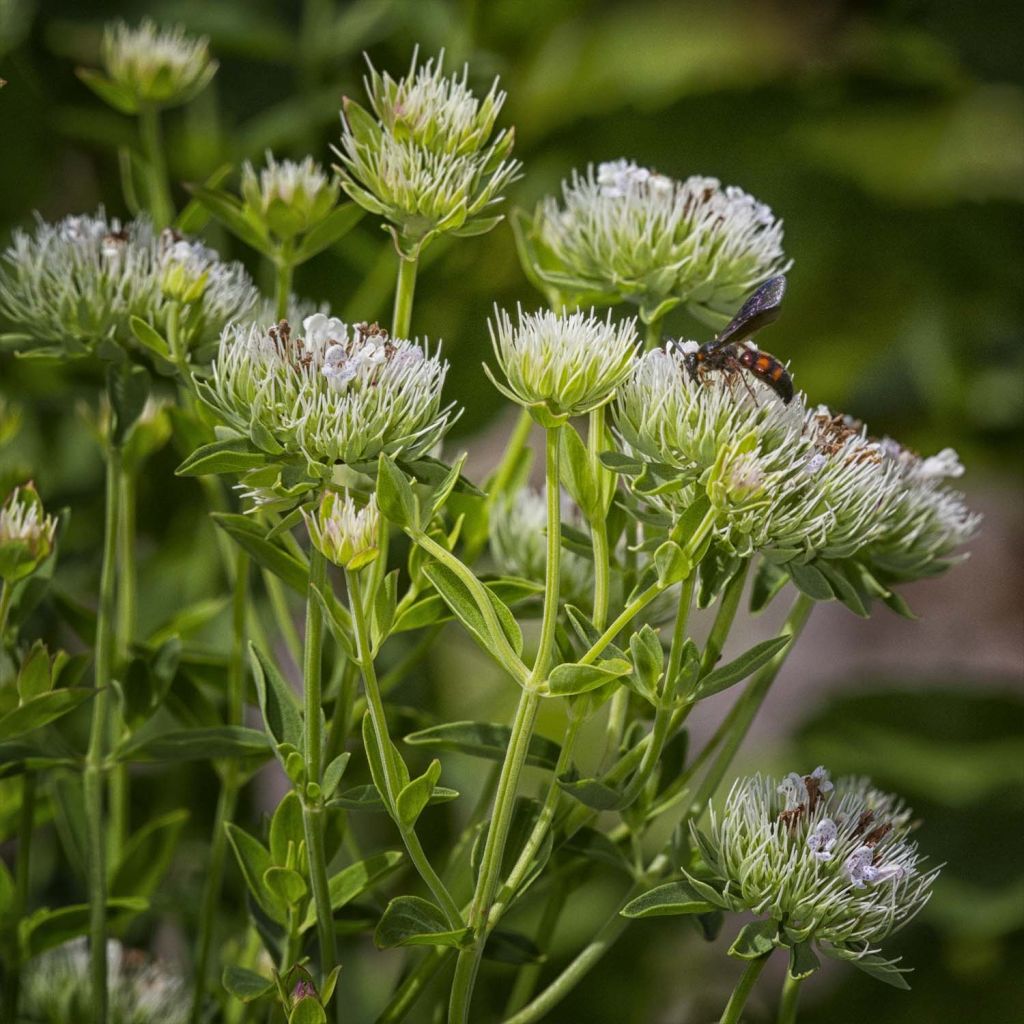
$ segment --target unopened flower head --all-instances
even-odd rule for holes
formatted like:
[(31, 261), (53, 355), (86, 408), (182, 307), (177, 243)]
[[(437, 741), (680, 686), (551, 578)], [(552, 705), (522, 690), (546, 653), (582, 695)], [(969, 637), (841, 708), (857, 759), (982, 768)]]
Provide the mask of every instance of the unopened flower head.
[[(491, 513), (489, 538), (490, 550), (497, 569), (501, 574), (523, 578), (538, 583), (545, 579), (546, 561), (547, 502), (544, 494), (526, 486), (505, 500), (497, 502)], [(586, 607), (591, 598), (593, 587), (593, 562), (563, 548), (560, 557), (561, 589), (567, 603)], [(584, 529), (583, 515), (564, 493), (561, 497), (561, 520), (579, 529)]]
[(284, 320), (271, 328), (258, 325), (230, 327), (223, 333), (210, 384), (200, 385), (205, 400), (233, 427), (270, 455), (301, 455), (326, 478), (335, 463), (356, 463), (374, 459), (382, 452), (414, 458), (429, 451), (441, 440), (452, 420), (452, 406), (441, 408), (441, 391), (448, 366), (438, 355), (409, 340), (393, 339), (376, 325), (360, 324), (350, 326), (321, 312), (306, 318), (299, 333)]
[(715, 178), (694, 176), (680, 182), (623, 159), (592, 166), (563, 183), (561, 205), (554, 195), (541, 202), (528, 229), (534, 271), (545, 285), (559, 292), (584, 296), (586, 301), (629, 302), (638, 305), (645, 322), (658, 318), (675, 305), (683, 302), (697, 315), (719, 325), (722, 315), (731, 315), (745, 296), (770, 277), (785, 271), (789, 265), (782, 247), (782, 226), (768, 207), (737, 187), (723, 185)]
[(644, 355), (620, 390), (614, 409), (615, 422), (627, 453), (660, 468), (665, 485), (637, 496), (675, 517), (705, 494), (717, 516), (712, 534), (727, 548), (740, 555), (770, 548), (788, 555), (813, 551), (822, 542), (832, 515), (818, 503), (803, 468), (812, 454), (812, 444), (803, 431), (803, 405), (800, 395), (786, 405), (772, 390), (749, 375), (711, 371), (692, 381), (685, 365), (685, 355), (695, 343), (689, 342), (660, 348)]
[(344, 190), (364, 208), (391, 221), (404, 248), (414, 253), (438, 234), (449, 231), (465, 235), (486, 232), (498, 221), (493, 208), (502, 201), (504, 189), (519, 175), (520, 163), (508, 158), (513, 144), (513, 131), (501, 130), (492, 138), (495, 123), (505, 98), (496, 81), (482, 100), (467, 87), (467, 72), (445, 76), (442, 56), (418, 66), (415, 53), (408, 75), (396, 80), (371, 68), (366, 83), (373, 114), (346, 97), (343, 111), (339, 169)]
[(538, 421), (547, 427), (599, 407), (610, 401), (633, 368), (637, 346), (635, 322), (631, 319), (616, 324), (608, 317), (602, 319), (591, 313), (558, 314), (550, 311), (526, 314), (519, 308), (515, 324), (507, 313), (496, 309), (495, 319), (489, 324), (494, 354), (508, 385), (491, 378), (500, 391), (512, 400), (528, 408)]
[(723, 901), (734, 911), (745, 910), (774, 919), (794, 936), (807, 937), (859, 954), (870, 952), (881, 941), (912, 918), (926, 904), (939, 869), (924, 870), (916, 843), (910, 840), (911, 813), (897, 797), (877, 790), (864, 778), (838, 779), (833, 786), (824, 767), (805, 775), (793, 773), (780, 780), (758, 775), (735, 782), (720, 816), (712, 810), (708, 834), (694, 831), (696, 843), (712, 874), (724, 884)]
[(52, 552), (57, 526), (56, 518), (46, 514), (38, 494), (32, 483), (14, 489), (0, 508), (0, 578), (9, 585), (34, 573)]
[(865, 550), (869, 563), (894, 580), (908, 580), (936, 574), (946, 568), (956, 556), (957, 550), (975, 534), (981, 517), (968, 509), (962, 494), (948, 487), (945, 480), (962, 476), (963, 468), (955, 451), (948, 448), (933, 456), (924, 458), (904, 448), (889, 437), (878, 442), (885, 461), (898, 475), (902, 494), (885, 522), (885, 528)]
[(323, 220), (337, 203), (339, 192), (338, 183), (318, 164), (310, 156), (299, 162), (288, 160), (276, 161), (268, 150), (265, 165), (258, 172), (249, 161), (243, 165), (241, 188), (245, 214), (269, 229), (278, 238), (287, 240), (307, 231)]
[(116, 105), (128, 113), (149, 107), (158, 108), (178, 105), (191, 99), (205, 87), (216, 72), (217, 62), (210, 57), (208, 37), (194, 38), (187, 36), (183, 27), (162, 29), (150, 19), (144, 19), (136, 28), (119, 21), (108, 27), (103, 39), (103, 63), (113, 91), (99, 93), (106, 98), (119, 101)]
[[(185, 1024), (189, 1017), (189, 991), (185, 980), (159, 961), (155, 961), (134, 950), (126, 951), (117, 940), (109, 940), (107, 946), (107, 970), (110, 1024)], [(87, 940), (81, 937), (50, 950), (29, 962), (23, 977), (20, 1019), (57, 1024), (91, 1019), (93, 1009)]]
[(380, 516), (374, 499), (360, 509), (347, 492), (343, 497), (329, 490), (323, 496), (318, 508), (312, 512), (303, 512), (311, 541), (330, 562), (342, 568), (356, 570), (372, 562), (378, 555)]
[(166, 336), (171, 303), (179, 304), (178, 343), (188, 350), (216, 340), (226, 323), (244, 315), (256, 302), (259, 294), (241, 263), (222, 263), (214, 250), (169, 230), (157, 233), (146, 218), (123, 223), (100, 212), (94, 216), (70, 216), (53, 225), (39, 220), (34, 232), (16, 231), (0, 268), (0, 310), (16, 329), (33, 337), (26, 347), (57, 343), (70, 354), (80, 354), (109, 338), (126, 345), (134, 344), (129, 331), (129, 320), (135, 315)]

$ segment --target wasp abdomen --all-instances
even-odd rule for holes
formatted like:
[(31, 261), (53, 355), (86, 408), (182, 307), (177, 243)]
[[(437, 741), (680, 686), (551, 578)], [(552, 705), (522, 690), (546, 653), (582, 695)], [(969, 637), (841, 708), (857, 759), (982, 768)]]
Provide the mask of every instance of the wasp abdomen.
[(769, 353), (750, 348), (742, 348), (738, 355), (738, 362), (775, 391), (785, 404), (792, 400), (794, 392), (791, 378), (784, 365), (776, 358)]

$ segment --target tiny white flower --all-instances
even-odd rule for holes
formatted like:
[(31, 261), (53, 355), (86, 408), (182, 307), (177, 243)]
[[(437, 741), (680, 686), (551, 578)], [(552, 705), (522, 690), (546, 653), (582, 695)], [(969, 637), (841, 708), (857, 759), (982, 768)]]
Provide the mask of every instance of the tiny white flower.
[(829, 818), (822, 818), (808, 835), (807, 842), (815, 858), (821, 861), (826, 861), (832, 859), (832, 850), (836, 843), (838, 836), (838, 830), (836, 824)]

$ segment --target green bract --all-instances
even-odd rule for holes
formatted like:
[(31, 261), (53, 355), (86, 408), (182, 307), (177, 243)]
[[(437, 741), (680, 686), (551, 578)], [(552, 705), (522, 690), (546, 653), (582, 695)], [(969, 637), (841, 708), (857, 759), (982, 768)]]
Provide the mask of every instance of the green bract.
[(735, 782), (720, 815), (712, 811), (707, 835), (693, 829), (699, 850), (715, 880), (724, 884), (720, 899), (728, 909), (768, 916), (783, 928), (782, 937), (795, 941), (819, 941), (859, 954), (873, 953), (875, 945), (915, 916), (928, 900), (939, 869), (922, 870), (922, 859), (910, 837), (913, 815), (896, 797), (873, 788), (865, 778), (840, 779), (833, 786), (823, 768), (805, 776), (792, 773), (781, 780), (758, 775)]
[(169, 230), (157, 233), (144, 217), (125, 223), (105, 215), (102, 209), (94, 216), (70, 216), (52, 225), (39, 220), (33, 233), (16, 230), (0, 271), (0, 313), (27, 337), (19, 345), (23, 350), (60, 348), (65, 354), (82, 354), (111, 339), (121, 345), (132, 344), (131, 318), (136, 317), (160, 334), (154, 343), (164, 356), (170, 354), (165, 341), (172, 306), (177, 308), (176, 344), (183, 350), (192, 350), (216, 340), (226, 323), (245, 315), (257, 302), (258, 294), (242, 264), (222, 262), (214, 250)]
[(47, 516), (33, 484), (29, 483), (15, 489), (0, 508), (0, 578), (9, 585), (33, 574), (52, 552), (57, 523), (56, 517)]
[(297, 235), (308, 231), (324, 220), (338, 202), (339, 186), (310, 156), (299, 162), (288, 160), (276, 161), (269, 150), (266, 155), (266, 165), (258, 171), (248, 161), (243, 165), (241, 189), (244, 215), (256, 222), (264, 223), (271, 233), (281, 239), (290, 239)]
[(633, 367), (637, 343), (634, 320), (614, 324), (610, 317), (603, 320), (590, 313), (558, 314), (548, 311), (525, 315), (520, 307), (515, 324), (506, 312), (498, 310), (489, 326), (496, 360), (508, 384), (499, 383), (487, 369), (496, 387), (510, 399), (526, 407), (542, 425), (550, 426), (599, 407), (610, 401)]
[(312, 542), (329, 561), (342, 568), (354, 570), (369, 564), (377, 557), (380, 515), (373, 499), (360, 510), (347, 492), (343, 498), (332, 491), (323, 495), (317, 510), (303, 513)]
[(485, 233), (501, 219), (492, 210), (502, 199), (502, 192), (519, 174), (520, 163), (508, 159), (515, 138), (512, 129), (502, 130), (489, 142), (505, 96), (496, 83), (481, 101), (467, 86), (467, 73), (445, 77), (442, 57), (417, 67), (415, 54), (408, 75), (397, 81), (371, 67), (366, 85), (373, 115), (349, 98), (344, 99), (339, 171), (345, 191), (363, 208), (390, 221), (401, 249), (412, 258), (431, 240), (444, 232), (466, 235)]
[(328, 480), (336, 463), (361, 463), (375, 459), (382, 452), (413, 459), (428, 452), (442, 439), (452, 420), (452, 406), (441, 408), (441, 392), (448, 365), (414, 342), (392, 338), (375, 325), (350, 325), (320, 312), (304, 319), (301, 334), (284, 321), (274, 326), (237, 325), (224, 330), (211, 381), (199, 384), (203, 399), (232, 427), (273, 460), (299, 456), (312, 476)]
[(162, 108), (183, 104), (199, 93), (211, 80), (217, 69), (217, 62), (210, 57), (207, 37), (189, 38), (182, 27), (161, 30), (151, 19), (145, 19), (134, 29), (123, 22), (112, 23), (104, 33), (102, 57), (106, 75), (94, 71), (82, 70), (80, 76), (101, 98), (124, 113), (135, 113), (145, 108)]
[(556, 302), (637, 304), (643, 322), (655, 321), (682, 302), (696, 315), (719, 325), (755, 287), (789, 267), (782, 246), (782, 226), (768, 207), (737, 187), (723, 185), (715, 178), (694, 176), (680, 182), (622, 159), (597, 165), (563, 183), (563, 203), (551, 195), (540, 203), (532, 218), (520, 218), (516, 225), (524, 264), (536, 283)]

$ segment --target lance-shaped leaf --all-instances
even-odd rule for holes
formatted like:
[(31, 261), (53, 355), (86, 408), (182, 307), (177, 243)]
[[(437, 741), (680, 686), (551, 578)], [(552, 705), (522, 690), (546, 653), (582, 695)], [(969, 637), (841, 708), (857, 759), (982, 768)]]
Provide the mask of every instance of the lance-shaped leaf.
[(253, 971), (241, 967), (237, 965), (228, 965), (224, 970), (222, 977), (222, 984), (229, 993), (244, 1003), (248, 1003), (260, 998), (274, 989), (274, 982)]
[[(400, 851), (386, 851), (367, 858), (349, 866), (329, 878), (329, 891), (331, 910), (337, 911), (371, 888), (398, 868), (405, 857)], [(311, 902), (300, 928), (301, 932), (307, 930), (316, 924), (316, 907)]]
[(275, 539), (269, 539), (265, 529), (250, 517), (238, 514), (222, 513), (213, 513), (211, 517), (218, 527), (224, 530), (259, 564), (273, 573), (296, 592), (305, 595), (308, 587), (308, 563), (286, 548)]
[(403, 946), (416, 946), (423, 945), (457, 947), (463, 945), (471, 933), (468, 928), (452, 930), (443, 912), (435, 904), (419, 897), (404, 895), (390, 901), (375, 931), (374, 942), (381, 949)]
[(175, 473), (179, 476), (194, 476), (232, 474), (241, 474), (268, 464), (271, 460), (267, 454), (253, 447), (251, 443), (241, 438), (231, 438), (213, 442), (197, 449), (176, 468)]
[(183, 808), (160, 816), (149, 821), (131, 836), (126, 843), (110, 885), (110, 894), (115, 897), (136, 897), (147, 898), (151, 896), (170, 864), (182, 829), (189, 816), (189, 812)]
[(637, 918), (708, 913), (717, 909), (686, 880), (678, 880), (661, 885), (633, 899), (620, 912), (624, 917)]
[(412, 827), (429, 802), (436, 783), (441, 773), (440, 760), (434, 759), (423, 774), (407, 783), (398, 794), (396, 800), (396, 810), (399, 821), (408, 828)]
[(746, 678), (754, 672), (772, 660), (792, 639), (788, 634), (760, 642), (732, 661), (716, 669), (700, 680), (694, 699), (700, 700), (722, 691)]
[(778, 944), (778, 937), (779, 927), (778, 922), (771, 919), (761, 919), (749, 923), (743, 927), (728, 951), (729, 955), (737, 958), (749, 960), (759, 959), (771, 953)]
[(567, 696), (587, 692), (630, 673), (633, 667), (626, 659), (609, 658), (592, 665), (570, 664), (557, 666), (549, 675), (547, 683), (548, 692), (554, 696)]
[(355, 227), (365, 214), (365, 210), (353, 203), (347, 203), (337, 207), (326, 217), (311, 228), (303, 237), (295, 252), (294, 261), (298, 265), (307, 261), (342, 238)]
[[(404, 736), (404, 742), (412, 745), (457, 752), (498, 762), (504, 759), (511, 737), (511, 727), (502, 724), (468, 721), (459, 721), (450, 723), (442, 723)], [(530, 739), (526, 757), (526, 764), (551, 770), (555, 770), (561, 750), (560, 746), (551, 740), (533, 733)]]
[(250, 658), (261, 710), (267, 730), (278, 744), (289, 744), (301, 752), (303, 744), (303, 726), (298, 701), (294, 692), (281, 675), (272, 659), (250, 642)]
[(56, 690), (40, 694), (26, 701), (0, 718), (0, 741), (9, 740), (24, 735), (51, 723), (69, 713), (94, 696), (97, 691), (93, 689), (82, 688)]
[[(21, 921), (19, 928), (19, 941), (22, 957), (27, 960), (85, 933), (89, 930), (91, 907), (87, 904), (76, 904), (53, 910), (41, 909)], [(115, 928), (148, 908), (148, 900), (136, 898), (114, 898), (106, 901), (107, 927)]]
[(162, 732), (147, 736), (137, 736), (116, 754), (119, 761), (189, 761), (225, 758), (269, 758), (273, 753), (273, 747), (265, 733), (251, 728), (236, 726), (203, 727)]

